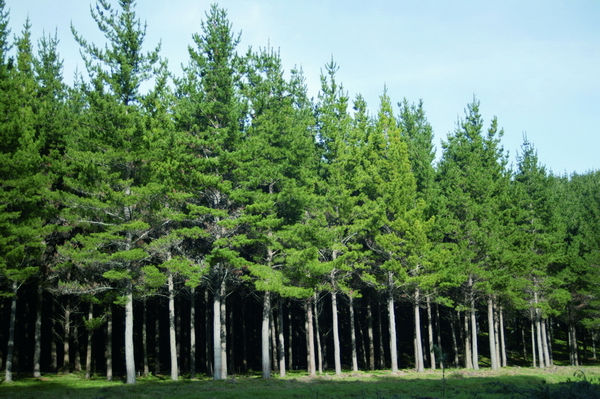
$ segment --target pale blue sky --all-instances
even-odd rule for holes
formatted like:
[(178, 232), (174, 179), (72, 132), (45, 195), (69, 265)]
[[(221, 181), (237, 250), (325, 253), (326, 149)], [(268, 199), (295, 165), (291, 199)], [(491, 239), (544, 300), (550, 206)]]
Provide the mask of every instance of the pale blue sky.
[[(267, 0), (223, 0), (217, 3), (227, 10), (235, 31), (242, 31), (242, 41), (238, 49), (242, 54), (249, 46), (264, 47), (269, 43), (280, 50), (285, 69), (301, 64), (307, 79), (310, 95), (317, 97), (320, 70), (333, 57), (340, 68), (338, 78), (353, 99), (357, 93), (362, 93), (374, 113), (385, 84), (394, 104), (406, 97), (411, 103), (423, 99), (427, 115), (436, 136), (436, 147), (455, 127), (458, 119), (475, 94), (481, 102), (481, 110), (487, 127), (494, 114), (505, 132), (503, 143), (513, 163), (525, 132), (538, 150), (541, 162), (558, 174), (600, 169), (600, 0), (555, 1), (551, 0), (454, 0), (450, 1), (352, 0), (307, 1)], [(90, 0), (5, 0), (10, 11), (12, 34), (18, 34), (28, 14), (33, 25), (33, 36), (36, 40), (41, 34), (58, 32), (60, 52), (65, 61), (65, 78), (70, 82), (75, 68), (83, 69), (78, 48), (70, 32), (71, 20), (79, 32), (90, 41), (103, 43), (89, 12)], [(162, 40), (162, 56), (169, 60), (171, 71), (178, 75), (181, 63), (187, 63), (187, 48), (212, 2), (196, 0), (138, 0), (137, 13), (148, 25), (147, 43), (149, 49)]]

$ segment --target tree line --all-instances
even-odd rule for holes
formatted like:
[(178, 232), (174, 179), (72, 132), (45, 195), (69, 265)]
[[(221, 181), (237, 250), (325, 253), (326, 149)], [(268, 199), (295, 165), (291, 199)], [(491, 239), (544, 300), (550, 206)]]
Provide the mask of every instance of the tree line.
[(71, 86), (64, 82), (57, 36), (47, 35), (33, 42), (29, 20), (13, 41), (4, 0), (0, 0), (0, 283), (2, 288), (0, 350), (6, 381), (11, 381), (15, 370), (39, 377), (43, 371), (104, 373), (110, 381), (115, 370), (133, 384), (137, 376), (169, 371), (171, 379), (203, 373), (221, 380), (232, 374), (261, 369), (263, 378), (292, 369), (305, 369), (312, 375), (331, 367), (337, 375), (343, 370), (456, 367), (495, 369), (513, 364), (547, 367), (557, 360), (576, 365), (594, 356), (599, 321), (600, 175), (597, 171), (560, 177), (546, 170), (526, 137), (513, 167), (500, 142), (503, 132), (495, 118), (485, 126), (476, 97), (442, 145), (441, 158), (436, 161), (432, 130), (422, 104), (401, 100), (396, 109), (384, 89), (376, 115), (370, 115), (363, 96), (351, 100), (336, 77), (337, 65), (332, 61), (324, 66), (318, 98), (309, 98), (301, 69), (284, 72), (279, 53), (268, 47), (238, 52), (240, 35), (235, 33), (224, 9), (211, 6), (189, 46), (189, 59), (178, 75), (171, 72), (158, 47), (145, 49), (146, 26), (136, 17), (134, 0), (99, 0), (90, 12), (107, 44), (90, 43), (71, 26), (86, 67)]

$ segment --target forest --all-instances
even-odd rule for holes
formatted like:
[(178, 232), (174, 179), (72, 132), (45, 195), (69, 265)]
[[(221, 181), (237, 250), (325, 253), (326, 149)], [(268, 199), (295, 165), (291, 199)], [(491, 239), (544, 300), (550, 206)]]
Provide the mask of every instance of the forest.
[(133, 383), (141, 376), (165, 374), (174, 380), (205, 375), (217, 380), (257, 371), (266, 379), (293, 369), (316, 373), (383, 369), (488, 368), (496, 369), (510, 365), (545, 368), (555, 364), (577, 365), (595, 361), (600, 319), (600, 171), (556, 176), (540, 163), (535, 146), (525, 138), (513, 167), (501, 143), (503, 132), (496, 118), (485, 124), (475, 96), (436, 155), (423, 101), (400, 100), (395, 106), (384, 89), (374, 116), (361, 96), (351, 99), (337, 78), (335, 61), (324, 64), (318, 98), (309, 98), (301, 68), (284, 71), (278, 50), (267, 48), (238, 50), (240, 37), (219, 5), (210, 6), (189, 45), (189, 62), (173, 72), (157, 47), (146, 48), (146, 25), (136, 16), (134, 0), (97, 0), (90, 12), (107, 43), (91, 43), (71, 26), (86, 66), (72, 85), (65, 83), (57, 36), (32, 37), (29, 20), (15, 36), (8, 28), (9, 15), (4, 0), (0, 2), (0, 358), (8, 383), (15, 373), (80, 372)]

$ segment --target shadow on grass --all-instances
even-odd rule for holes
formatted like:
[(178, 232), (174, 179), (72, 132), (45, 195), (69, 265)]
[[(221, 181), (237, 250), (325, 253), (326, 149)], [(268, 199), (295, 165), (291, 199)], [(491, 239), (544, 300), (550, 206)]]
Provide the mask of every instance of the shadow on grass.
[[(417, 373), (410, 371), (403, 371), (395, 375), (383, 372), (367, 373), (346, 373), (342, 376), (324, 375), (310, 378), (304, 373), (291, 373), (287, 378), (274, 378), (266, 380), (253, 376), (237, 376), (221, 381), (214, 381), (207, 378), (174, 382), (162, 376), (139, 379), (136, 385), (127, 385), (120, 381), (107, 382), (99, 377), (86, 381), (79, 375), (46, 375), (43, 379), (24, 378), (18, 379), (13, 383), (0, 385), (0, 397), (15, 399), (59, 399), (158, 398), (190, 399), (195, 398), (230, 398), (234, 399), (257, 398), (319, 399), (340, 398), (373, 399), (434, 398), (535, 398), (531, 393), (546, 390), (549, 396), (551, 391), (566, 386), (559, 384), (570, 379), (575, 381), (572, 368), (559, 371), (526, 369), (504, 369), (499, 372), (459, 370), (447, 370), (445, 382), (440, 372)], [(599, 368), (587, 371), (588, 375), (598, 375)], [(589, 382), (584, 371), (584, 380)], [(570, 396), (556, 396), (563, 399)], [(581, 396), (591, 398), (596, 396)]]

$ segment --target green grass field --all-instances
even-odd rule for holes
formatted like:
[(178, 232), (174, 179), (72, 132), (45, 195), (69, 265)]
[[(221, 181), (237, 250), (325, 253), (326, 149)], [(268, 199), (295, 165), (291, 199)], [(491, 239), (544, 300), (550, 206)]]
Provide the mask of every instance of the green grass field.
[[(446, 370), (444, 382), (441, 370), (418, 373), (411, 370), (400, 371), (396, 376), (388, 372), (358, 373), (345, 373), (341, 376), (333, 376), (330, 372), (310, 379), (305, 373), (291, 373), (285, 378), (262, 379), (258, 376), (235, 376), (223, 381), (214, 381), (208, 378), (187, 379), (177, 382), (169, 381), (165, 375), (138, 379), (138, 384), (128, 386), (121, 381), (106, 382), (100, 375), (86, 382), (80, 374), (60, 375), (45, 375), (40, 379), (17, 375), (14, 383), (1, 383), (0, 388), (0, 398), (13, 399), (54, 399), (165, 398), (187, 399), (196, 398), (284, 398), (288, 399), (301, 398), (321, 399), (336, 398), (376, 399), (411, 398), (529, 398), (588, 398), (600, 397), (600, 367), (555, 367), (544, 370), (528, 368), (506, 368), (498, 371), (482, 370)], [(549, 396), (553, 391), (568, 389), (573, 392), (573, 382), (586, 382), (588, 391), (580, 396), (560, 394)], [(563, 383), (573, 381), (570, 385)]]

